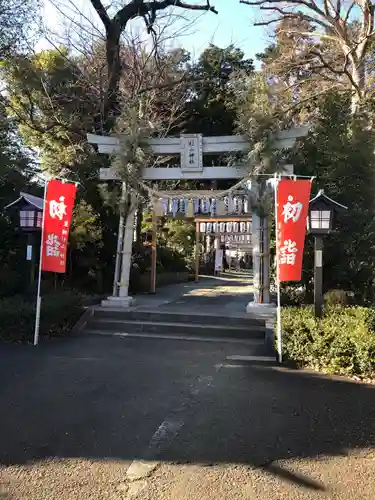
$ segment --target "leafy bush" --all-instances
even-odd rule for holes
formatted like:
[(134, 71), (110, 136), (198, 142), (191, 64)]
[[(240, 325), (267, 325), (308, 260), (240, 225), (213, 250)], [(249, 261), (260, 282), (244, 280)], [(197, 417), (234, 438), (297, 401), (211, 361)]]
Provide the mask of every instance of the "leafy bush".
[(282, 310), (282, 323), (284, 350), (285, 357), (301, 366), (308, 367), (332, 374), (357, 375), (368, 377), (375, 377), (375, 311), (369, 308), (359, 307), (353, 307), (331, 306), (326, 309), (324, 317), (320, 320), (315, 319), (313, 309), (309, 307), (299, 308), (286, 308)]
[(305, 303), (305, 291), (303, 287), (299, 286), (289, 286), (283, 285), (280, 290), (281, 298), (281, 302), (282, 306), (297, 306), (301, 305)]
[(329, 306), (334, 306), (338, 305), (345, 306), (349, 304), (349, 298), (347, 292), (343, 290), (339, 289), (335, 289), (327, 292), (324, 296), (324, 300), (326, 305)]
[(0, 297), (6, 297), (14, 295), (22, 292), (25, 287), (25, 278), (23, 273), (19, 270), (12, 270), (4, 266), (3, 265), (0, 275)]
[[(162, 245), (158, 245), (157, 250), (157, 271), (176, 272), (181, 272), (187, 269), (185, 257), (181, 253), (177, 251)], [(151, 270), (151, 246), (133, 245), (132, 262), (132, 266), (140, 275)]]
[(161, 272), (182, 272), (187, 270), (185, 256), (176, 250), (166, 247), (160, 246), (157, 250), (157, 269)]
[[(52, 294), (42, 298), (40, 330), (40, 336), (51, 337), (51, 336), (62, 335), (69, 331), (78, 319), (82, 311), (83, 298), (75, 293), (71, 292), (64, 292)], [(0, 300), (0, 340), (5, 341), (32, 341), (34, 332), (36, 303), (32, 301), (26, 301), (22, 296), (14, 296), (14, 297)]]

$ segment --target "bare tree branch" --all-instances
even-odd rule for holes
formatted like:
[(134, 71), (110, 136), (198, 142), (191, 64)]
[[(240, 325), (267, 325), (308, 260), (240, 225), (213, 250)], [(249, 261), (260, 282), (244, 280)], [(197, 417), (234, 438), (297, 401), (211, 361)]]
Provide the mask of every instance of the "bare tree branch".
[[(344, 2), (340, 0), (240, 0), (240, 3), (257, 7), (261, 10), (276, 14), (269, 19), (258, 20), (255, 25), (266, 26), (274, 24), (283, 25), (282, 29), (278, 27), (276, 31), (278, 35), (283, 32), (288, 36), (298, 35), (306, 37), (306, 43), (310, 44), (314, 51), (309, 53), (319, 60), (321, 64), (309, 64), (310, 71), (317, 72), (327, 79), (329, 74), (345, 78), (353, 93), (353, 103), (357, 103), (364, 97), (369, 89), (366, 82), (367, 51), (375, 36), (374, 28), (375, 16), (375, 8), (371, 0), (352, 0), (348, 7), (344, 9)], [(303, 60), (306, 54), (301, 54), (301, 50), (295, 48), (294, 57)], [(359, 14), (354, 24), (350, 16), (355, 8)], [(308, 23), (316, 31), (305, 31), (304, 23)], [(336, 59), (332, 54), (333, 49), (337, 53)], [(299, 21), (302, 29), (296, 29)], [(326, 54), (327, 49), (330, 54), (327, 60)], [(313, 39), (319, 39), (318, 43)]]
[(175, 7), (186, 10), (201, 11), (208, 11), (217, 13), (217, 10), (211, 5), (209, 0), (204, 4), (187, 3), (180, 0), (166, 0), (154, 1), (132, 0), (116, 12), (111, 20), (107, 12), (100, 0), (90, 0), (93, 6), (104, 25), (106, 32), (106, 54), (108, 73), (108, 85), (104, 107), (104, 115), (107, 117), (108, 123), (105, 127), (109, 130), (113, 124), (112, 118), (119, 114), (118, 96), (120, 77), (123, 69), (120, 58), (120, 38), (128, 23), (132, 19), (139, 18), (143, 18), (148, 32), (153, 36), (155, 50), (157, 50), (156, 38), (157, 38), (154, 26), (158, 12), (162, 11), (170, 7)]
[(111, 21), (107, 12), (101, 1), (102, 0), (91, 0), (91, 2), (93, 6), (100, 18), (106, 30), (111, 28)]

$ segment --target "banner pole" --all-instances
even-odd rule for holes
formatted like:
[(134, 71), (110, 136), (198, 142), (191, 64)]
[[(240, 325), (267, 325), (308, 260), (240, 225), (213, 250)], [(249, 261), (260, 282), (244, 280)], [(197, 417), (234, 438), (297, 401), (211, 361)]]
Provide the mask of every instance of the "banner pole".
[(282, 362), (282, 342), (281, 307), (280, 279), (279, 257), (278, 244), (278, 189), (279, 177), (276, 172), (274, 176), (275, 182), (275, 224), (276, 246), (276, 276), (277, 298), (277, 344), (278, 360), (281, 365)]
[(45, 216), (46, 206), (46, 196), (48, 181), (45, 181), (44, 189), (43, 206), (42, 223), (41, 240), (40, 251), (39, 268), (38, 281), (37, 292), (36, 315), (35, 321), (34, 340), (34, 346), (38, 345), (39, 335), (40, 320), (41, 306), (41, 282), (42, 262), (42, 258), (44, 235)]

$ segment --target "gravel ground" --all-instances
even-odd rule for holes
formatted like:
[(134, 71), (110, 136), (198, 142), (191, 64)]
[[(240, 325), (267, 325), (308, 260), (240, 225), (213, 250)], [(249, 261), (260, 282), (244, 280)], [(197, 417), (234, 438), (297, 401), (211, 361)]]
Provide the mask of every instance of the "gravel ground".
[(119, 500), (126, 499), (127, 486), (125, 473), (126, 469), (126, 463), (118, 461), (61, 460), (52, 459), (21, 466), (11, 466), (0, 469), (0, 482), (2, 490), (1, 500), (105, 500)]
[(280, 462), (276, 465), (283, 471), (290, 472), (302, 478), (308, 477), (315, 482), (308, 486), (286, 480), (287, 473), (282, 477), (269, 472), (249, 467), (234, 465), (205, 467), (194, 465), (162, 465), (139, 494), (132, 498), (139, 500), (225, 500), (311, 500), (325, 499), (336, 500), (373, 500), (375, 496), (374, 482), (375, 472), (375, 455), (367, 457), (342, 457)]
[[(282, 500), (318, 500), (322, 499), (339, 500), (374, 500), (375, 452), (369, 452), (360, 456), (342, 457), (323, 457), (319, 459), (283, 461), (272, 465), (278, 473), (241, 465), (220, 465), (206, 466), (162, 463), (151, 476), (134, 482), (129, 482), (126, 477), (127, 464), (123, 461), (49, 460), (24, 466), (13, 466), (0, 469), (0, 496), (1, 500), (145, 500), (261, 500), (265, 499)], [(288, 473), (293, 475), (293, 481), (288, 480)], [(301, 484), (294, 482), (299, 476)]]

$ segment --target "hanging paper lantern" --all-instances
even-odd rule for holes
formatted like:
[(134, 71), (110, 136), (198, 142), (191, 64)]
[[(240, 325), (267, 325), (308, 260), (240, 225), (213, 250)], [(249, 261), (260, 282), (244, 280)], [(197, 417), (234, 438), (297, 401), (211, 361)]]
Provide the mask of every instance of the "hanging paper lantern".
[(173, 217), (175, 217), (178, 211), (178, 201), (177, 199), (173, 199), (172, 202), (172, 211)]
[(246, 214), (248, 213), (248, 209), (249, 203), (247, 197), (244, 200), (244, 207), (243, 205), (244, 213)]
[(199, 212), (199, 200), (197, 199), (195, 199), (193, 200), (194, 214), (198, 214)]
[(187, 209), (186, 213), (187, 217), (192, 218), (194, 217), (194, 208), (193, 201), (191, 200), (185, 200), (188, 202), (187, 205)]
[(154, 201), (153, 199), (153, 204), (154, 212), (156, 217), (161, 217), (164, 215), (163, 206), (163, 205), (160, 199), (155, 199)]
[(243, 201), (241, 197), (238, 197), (237, 206), (238, 214), (242, 214), (243, 212)]
[(214, 217), (215, 216), (216, 208), (216, 201), (217, 200), (213, 199), (211, 200), (210, 201), (210, 213), (211, 217)]
[(185, 213), (185, 201), (183, 198), (179, 200), (179, 212), (183, 214)]
[(211, 204), (209, 199), (205, 199), (204, 202), (205, 200), (205, 213), (210, 213), (211, 208)]
[(231, 196), (229, 195), (227, 199), (227, 203), (228, 211), (229, 214), (232, 214), (234, 210), (233, 209), (233, 201)]
[(217, 200), (216, 207), (216, 216), (223, 216), (225, 215), (227, 210), (225, 209), (227, 208), (224, 200)]

